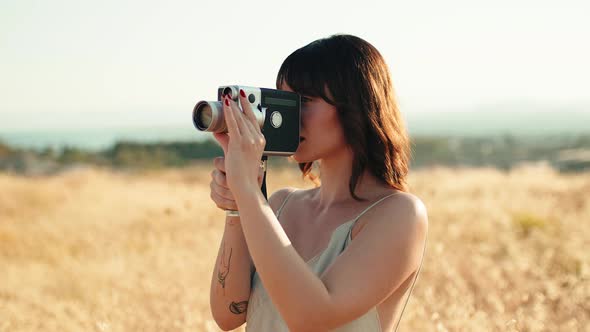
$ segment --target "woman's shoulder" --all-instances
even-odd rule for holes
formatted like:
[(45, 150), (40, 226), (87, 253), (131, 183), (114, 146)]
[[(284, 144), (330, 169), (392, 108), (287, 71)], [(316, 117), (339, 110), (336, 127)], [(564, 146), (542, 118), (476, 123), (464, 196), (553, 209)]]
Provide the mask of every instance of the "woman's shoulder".
[(285, 187), (287, 188), (282, 188), (272, 193), (268, 199), (269, 203), (273, 209), (274, 211), (274, 206), (281, 203), (292, 191), (296, 190), (296, 188), (290, 187)]
[(311, 199), (311, 195), (317, 190), (317, 188), (305, 189), (293, 187), (286, 187), (275, 191), (268, 199), (269, 204), (275, 213), (288, 201), (290, 206), (294, 204), (306, 204)]
[(423, 207), (424, 205), (422, 201), (419, 197), (414, 194), (410, 192), (397, 190), (395, 189), (390, 190), (391, 194), (391, 195), (396, 197), (396, 199), (407, 204), (410, 204), (415, 206), (419, 206)]
[[(388, 193), (378, 200), (379, 203), (368, 209), (366, 214), (362, 215), (358, 232), (364, 231), (365, 227), (369, 232), (369, 237), (376, 241), (380, 239), (385, 242), (390, 243), (392, 250), (398, 250), (401, 243), (406, 243), (405, 245), (417, 248), (421, 248), (425, 240), (428, 229), (428, 217), (425, 205), (417, 196), (411, 193), (402, 191), (388, 190)], [(418, 268), (419, 261), (417, 257), (414, 263)]]
[(359, 217), (365, 221), (359, 223), (363, 224), (373, 219), (384, 219), (380, 222), (391, 223), (397, 223), (401, 220), (410, 221), (415, 221), (419, 223), (427, 223), (428, 218), (426, 208), (421, 199), (412, 193), (389, 187), (375, 187), (370, 196), (362, 196), (368, 200), (365, 208)]
[(376, 213), (382, 213), (384, 212), (388, 215), (395, 216), (394, 220), (404, 220), (413, 221), (421, 223), (428, 223), (427, 211), (426, 207), (420, 198), (413, 193), (396, 190), (391, 190), (386, 200), (385, 198), (380, 207), (378, 207)]
[(295, 196), (293, 195), (299, 194), (305, 190), (293, 187), (286, 187), (275, 191), (268, 199), (269, 204), (275, 213), (285, 201), (289, 195)]

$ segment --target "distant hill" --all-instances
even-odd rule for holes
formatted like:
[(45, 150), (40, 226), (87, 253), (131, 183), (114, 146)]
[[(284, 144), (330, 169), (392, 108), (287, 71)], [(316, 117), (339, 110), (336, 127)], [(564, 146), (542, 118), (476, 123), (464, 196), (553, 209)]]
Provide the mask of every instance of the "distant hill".
[(25, 148), (42, 149), (48, 147), (54, 148), (69, 147), (96, 151), (110, 148), (118, 142), (125, 141), (145, 143), (150, 143), (184, 141), (200, 141), (212, 135), (198, 131), (189, 124), (182, 126), (159, 126), (131, 127), (127, 128), (123, 127), (51, 129), (23, 130), (18, 130), (3, 132), (0, 128), (0, 141), (15, 147)]
[(427, 112), (404, 112), (409, 131), (413, 135), (423, 135), (430, 136), (434, 135), (447, 136), (496, 136), (508, 134), (515, 136), (524, 136), (571, 135), (590, 134), (590, 107), (586, 109), (578, 108), (560, 109), (539, 107), (534, 110), (530, 110), (525, 107), (521, 108), (513, 106), (498, 107), (469, 111)]
[[(546, 163), (561, 171), (573, 172), (590, 170), (590, 135), (570, 136), (540, 136), (532, 138), (518, 137), (509, 135), (484, 137), (447, 137), (435, 136), (429, 137), (415, 135), (411, 139), (412, 157), (411, 164), (413, 169), (438, 165), (457, 167), (494, 167), (506, 169), (525, 163)], [(98, 151), (68, 147), (60, 149), (51, 148), (40, 150), (15, 148), (0, 142), (0, 172), (4, 170), (24, 174), (49, 174), (80, 165), (96, 165), (124, 169), (139, 169), (169, 167), (182, 167), (223, 154), (218, 144), (212, 140), (204, 140), (200, 142), (183, 142), (153, 143), (119, 142), (108, 148)], [(270, 158), (278, 163), (286, 162), (286, 158)]]
[[(0, 141), (10, 145), (25, 148), (61, 147), (66, 146), (90, 150), (100, 150), (110, 147), (119, 141), (130, 141), (144, 143), (184, 141), (200, 141), (212, 135), (195, 130), (190, 120), (189, 112), (150, 112), (148, 117), (133, 111), (114, 115), (110, 113), (89, 113), (90, 117), (81, 112), (73, 114), (59, 113), (47, 113), (42, 116), (22, 113), (17, 114), (0, 113)], [(415, 111), (402, 108), (411, 136), (452, 136), (485, 137), (510, 135), (518, 137), (533, 136), (570, 136), (590, 134), (590, 107), (579, 106), (569, 107), (538, 106), (524, 103), (520, 105), (515, 103), (503, 105), (491, 105), (470, 110), (442, 111)], [(27, 122), (28, 117), (36, 120)]]

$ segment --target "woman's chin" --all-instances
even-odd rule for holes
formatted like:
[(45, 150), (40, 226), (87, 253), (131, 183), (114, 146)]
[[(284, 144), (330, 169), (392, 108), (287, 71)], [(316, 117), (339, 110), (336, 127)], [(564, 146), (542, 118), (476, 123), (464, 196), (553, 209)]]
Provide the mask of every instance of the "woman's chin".
[(293, 160), (294, 160), (298, 163), (303, 163), (308, 162), (301, 153), (300, 153), (298, 149), (292, 156)]

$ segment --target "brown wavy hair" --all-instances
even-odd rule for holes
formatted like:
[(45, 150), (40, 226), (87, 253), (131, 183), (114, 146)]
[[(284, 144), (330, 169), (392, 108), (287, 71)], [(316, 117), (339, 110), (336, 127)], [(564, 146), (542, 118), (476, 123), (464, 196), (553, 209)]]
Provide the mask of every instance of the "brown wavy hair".
[[(349, 191), (354, 199), (359, 201), (366, 200), (355, 195), (355, 189), (361, 175), (366, 169), (384, 183), (398, 190), (408, 191), (406, 179), (409, 167), (410, 151), (410, 144), (404, 122), (398, 107), (388, 66), (379, 51), (369, 43), (359, 37), (340, 34), (317, 40), (295, 51), (285, 59), (277, 75), (276, 84), (278, 89), (285, 83), (297, 93), (321, 98), (337, 108), (339, 121), (344, 131), (347, 143), (353, 151), (352, 172), (349, 182)], [(304, 178), (309, 177), (312, 181), (317, 177), (310, 173), (314, 162), (298, 163)]]

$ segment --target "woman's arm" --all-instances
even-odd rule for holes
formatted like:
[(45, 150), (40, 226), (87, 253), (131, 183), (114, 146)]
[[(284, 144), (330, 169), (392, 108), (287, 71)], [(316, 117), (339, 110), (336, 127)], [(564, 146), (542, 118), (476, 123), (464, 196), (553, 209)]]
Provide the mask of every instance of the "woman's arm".
[[(227, 331), (235, 329), (242, 325), (246, 320), (246, 316), (251, 289), (251, 278), (255, 269), (245, 240), (240, 219), (235, 217), (226, 217), (226, 223), (211, 280), (210, 295), (210, 306), (212, 314), (216, 322), (221, 329)], [(269, 199), (270, 206), (275, 211), (288, 194), (289, 189), (283, 189), (274, 193)]]
[[(245, 321), (250, 291), (250, 283), (253, 265), (243, 234), (239, 218), (233, 217), (226, 217), (224, 231), (213, 270), (210, 289), (210, 309), (213, 317), (221, 329), (226, 330), (235, 329)], [(212, 179), (210, 184), (211, 190), (211, 199), (221, 210), (236, 210), (237, 206), (232, 193), (228, 188), (225, 171), (225, 160), (222, 156), (214, 159), (215, 168), (211, 174)]]
[(427, 218), (425, 209), (421, 202), (412, 195), (404, 194), (394, 199), (387, 199), (366, 213), (363, 217), (369, 220), (350, 245), (320, 277), (315, 275), (295, 250), (258, 189), (242, 190), (234, 196), (239, 207), (245, 238), (259, 275), (269, 295), (291, 331), (315, 331), (330, 330), (357, 318), (385, 299), (403, 283), (419, 266), (427, 228)]
[(225, 228), (212, 276), (210, 292), (210, 306), (213, 317), (222, 330), (227, 331), (237, 328), (245, 322), (247, 309), (250, 293), (251, 276), (254, 270), (253, 263), (246, 244), (239, 218), (233, 217), (226, 217), (226, 221)]

